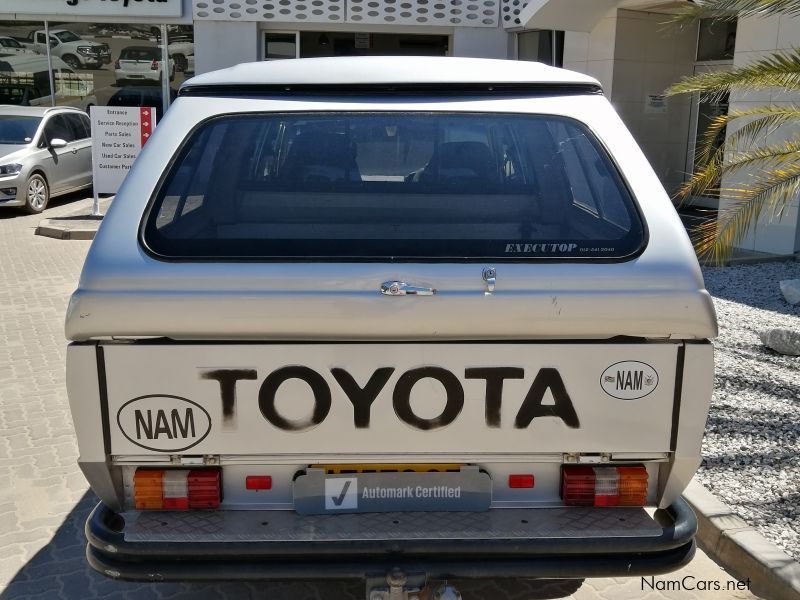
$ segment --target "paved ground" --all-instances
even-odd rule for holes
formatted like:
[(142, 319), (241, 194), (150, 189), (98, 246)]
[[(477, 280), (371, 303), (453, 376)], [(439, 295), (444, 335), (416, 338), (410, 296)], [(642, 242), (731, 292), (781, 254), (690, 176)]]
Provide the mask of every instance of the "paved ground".
[[(41, 217), (20, 215), (7, 210), (0, 212), (0, 483), (0, 592), (0, 600), (23, 598), (107, 599), (146, 598), (267, 598), (272, 600), (363, 599), (363, 587), (358, 583), (295, 584), (143, 585), (111, 581), (89, 571), (84, 560), (83, 522), (95, 501), (77, 467), (77, 452), (65, 393), (63, 319), (68, 294), (74, 289), (89, 242), (56, 240), (32, 235)], [(683, 600), (731, 598), (740, 599), (755, 598), (747, 592), (727, 590), (732, 578), (700, 551), (692, 563), (682, 571), (645, 582), (638, 578), (555, 582), (490, 581), (463, 585), (464, 600), (528, 600), (539, 598)], [(71, 214), (80, 206), (89, 206), (89, 199), (76, 203), (56, 202), (44, 216), (55, 217)]]

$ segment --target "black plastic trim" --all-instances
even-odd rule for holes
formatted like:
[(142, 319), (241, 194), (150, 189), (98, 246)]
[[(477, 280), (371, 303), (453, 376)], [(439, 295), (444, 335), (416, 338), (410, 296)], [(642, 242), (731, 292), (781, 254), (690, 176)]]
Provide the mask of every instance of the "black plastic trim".
[(448, 96), (457, 95), (513, 95), (536, 96), (604, 95), (602, 89), (598, 84), (584, 83), (564, 84), (546, 83), (404, 83), (332, 84), (264, 84), (185, 85), (179, 89), (178, 96), (233, 97), (271, 96), (300, 95), (327, 96), (369, 95), (396, 94)]
[(673, 408), (671, 422), (670, 451), (673, 452), (677, 449), (677, 439), (679, 428), (679, 423), (683, 381), (684, 375), (685, 351), (685, 344), (680, 344), (677, 349), (676, 366), (676, 370), (674, 387)]
[(107, 385), (107, 380), (105, 367), (104, 350), (102, 345), (96, 344), (96, 360), (100, 401), (100, 406), (102, 425), (102, 432), (105, 456), (111, 455), (111, 443)]
[(107, 576), (127, 581), (255, 581), (315, 581), (349, 579), (364, 579), (367, 575), (382, 574), (397, 568), (409, 573), (426, 573), (430, 579), (542, 578), (575, 579), (595, 577), (614, 577), (656, 575), (672, 572), (688, 564), (694, 556), (697, 547), (693, 541), (679, 548), (656, 554), (605, 556), (537, 557), (534, 561), (522, 558), (457, 560), (436, 558), (423, 561), (402, 558), (364, 559), (353, 561), (333, 561), (317, 560), (306, 562), (280, 560), (268, 561), (246, 560), (233, 562), (217, 560), (188, 562), (176, 561), (169, 563), (162, 561), (125, 562), (115, 559), (114, 555), (104, 553), (91, 546), (87, 546), (87, 561), (93, 569)]
[(90, 514), (86, 524), (87, 556), (90, 566), (106, 575), (131, 580), (182, 580), (189, 581), (231, 579), (249, 580), (363, 578), (367, 573), (399, 567), (409, 571), (423, 571), (434, 577), (482, 578), (487, 577), (589, 577), (664, 573), (678, 568), (692, 559), (697, 521), (691, 509), (682, 498), (667, 509), (656, 511), (656, 519), (662, 526), (662, 535), (653, 537), (612, 537), (589, 539), (506, 539), (368, 541), (358, 540), (311, 542), (127, 542), (119, 526), (120, 516), (101, 503)]

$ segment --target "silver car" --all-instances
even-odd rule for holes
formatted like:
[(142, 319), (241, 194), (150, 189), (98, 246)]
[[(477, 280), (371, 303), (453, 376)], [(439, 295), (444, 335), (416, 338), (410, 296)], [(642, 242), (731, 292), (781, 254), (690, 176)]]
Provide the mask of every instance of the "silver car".
[(92, 178), (90, 121), (85, 113), (75, 108), (63, 107), (36, 107), (2, 106), (0, 110), (0, 207), (21, 207), (29, 213), (39, 213), (46, 207), (51, 197), (67, 193), (91, 186)]

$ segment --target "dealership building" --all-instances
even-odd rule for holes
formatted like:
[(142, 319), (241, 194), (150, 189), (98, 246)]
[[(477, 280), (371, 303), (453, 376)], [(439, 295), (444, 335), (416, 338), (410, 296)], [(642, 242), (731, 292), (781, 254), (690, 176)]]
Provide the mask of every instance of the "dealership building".
[[(597, 77), (618, 113), (634, 135), (668, 191), (672, 194), (694, 169), (695, 144), (711, 118), (732, 108), (744, 108), (771, 103), (782, 105), (797, 100), (779, 89), (712, 101), (694, 96), (664, 98), (663, 90), (686, 75), (743, 65), (778, 49), (791, 49), (800, 37), (800, 17), (751, 18), (728, 23), (705, 21), (677, 25), (669, 16), (687, 4), (687, 0), (35, 0), (4, 0), (0, 8), (0, 103), (99, 105), (169, 104), (181, 82), (190, 76), (243, 62), (346, 55), (417, 55), (478, 57), (545, 62)], [(800, 252), (799, 200), (795, 197), (778, 220), (765, 215), (740, 246), (753, 251), (785, 255)], [(133, 57), (152, 59), (152, 72), (125, 71)], [(51, 42), (49, 62), (36, 41), (36, 33), (47, 28)], [(107, 63), (87, 64), (97, 44), (106, 45)], [(799, 130), (785, 127), (771, 133), (766, 142), (777, 142)], [(697, 206), (716, 208), (720, 200), (707, 196), (692, 200)], [(169, 93), (161, 74), (169, 73)]]

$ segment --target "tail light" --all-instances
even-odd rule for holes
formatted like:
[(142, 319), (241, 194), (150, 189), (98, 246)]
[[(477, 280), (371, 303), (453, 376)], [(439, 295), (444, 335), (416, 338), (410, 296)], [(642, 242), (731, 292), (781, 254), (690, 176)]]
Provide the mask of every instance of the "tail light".
[(564, 504), (576, 506), (644, 506), (647, 498), (648, 475), (644, 465), (619, 467), (562, 466), (562, 478), (561, 493)]
[(508, 478), (508, 487), (513, 489), (517, 489), (534, 488), (534, 474), (511, 474)]
[(159, 61), (154, 59), (151, 63), (151, 70), (158, 70), (159, 66)]
[(118, 59), (116, 59), (114, 63), (114, 68), (118, 70), (120, 69), (120, 60)]
[(134, 475), (134, 501), (136, 509), (214, 509), (219, 507), (221, 499), (220, 469), (137, 469)]

